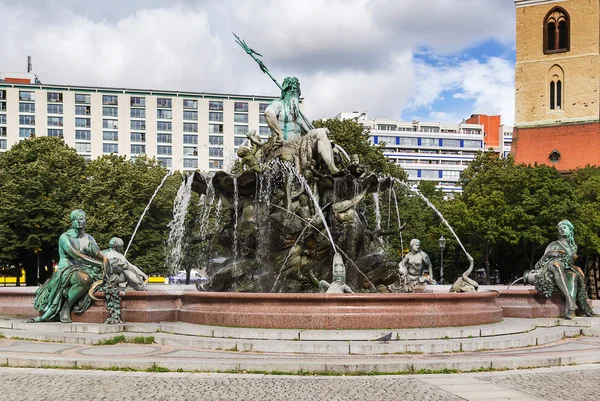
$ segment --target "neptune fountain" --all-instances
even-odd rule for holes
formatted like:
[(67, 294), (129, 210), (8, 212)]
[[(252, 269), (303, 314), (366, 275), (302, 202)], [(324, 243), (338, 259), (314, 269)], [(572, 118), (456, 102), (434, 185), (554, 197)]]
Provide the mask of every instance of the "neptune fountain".
[[(473, 260), (441, 213), (424, 196), (404, 182), (380, 176), (362, 166), (357, 155), (348, 156), (344, 150), (330, 140), (327, 128), (314, 128), (300, 109), (301, 89), (298, 78), (287, 76), (280, 85), (271, 75), (257, 53), (236, 36), (237, 42), (281, 89), (281, 95), (265, 109), (265, 118), (272, 135), (265, 141), (254, 130), (247, 133), (247, 142), (237, 150), (238, 159), (231, 170), (208, 175), (197, 172), (185, 179), (176, 197), (167, 264), (178, 271), (182, 254), (185, 217), (192, 190), (199, 193), (202, 207), (198, 238), (191, 240), (205, 245), (209, 282), (200, 293), (160, 294), (131, 292), (124, 299), (132, 319), (180, 320), (194, 323), (254, 327), (353, 328), (428, 327), (492, 323), (500, 321), (510, 308), (496, 305), (497, 291), (477, 292), (478, 284), (467, 276), (473, 271)], [(124, 243), (116, 238), (107, 251), (100, 251), (92, 237), (85, 233), (85, 213), (76, 210), (72, 216), (73, 227), (61, 237), (65, 263), (47, 284), (37, 291), (35, 305), (41, 316), (30, 321), (71, 320), (71, 311), (85, 311), (96, 299), (94, 291), (103, 292), (108, 305), (108, 323), (119, 323), (121, 319), (121, 294), (118, 283), (126, 281), (135, 289), (144, 290), (145, 274), (129, 263), (121, 252)], [(470, 265), (446, 294), (436, 293), (412, 294), (418, 284), (435, 284), (429, 259), (416, 239), (411, 240), (411, 250), (398, 265), (384, 252), (384, 237), (403, 234), (397, 206), (398, 225), (396, 230), (382, 230), (378, 203), (381, 192), (396, 199), (396, 185), (404, 185), (436, 212), (467, 256)], [(526, 274), (526, 280), (535, 284), (547, 296), (560, 291), (567, 300), (567, 318), (577, 308), (584, 314), (593, 315), (585, 300), (585, 284), (572, 266), (572, 247), (567, 241), (550, 248), (535, 270)], [(375, 223), (369, 223), (363, 202), (369, 194), (374, 198)], [(161, 308), (148, 308), (153, 297), (161, 301)], [(223, 256), (221, 264), (211, 261), (213, 254)], [(135, 310), (144, 312), (135, 317)]]

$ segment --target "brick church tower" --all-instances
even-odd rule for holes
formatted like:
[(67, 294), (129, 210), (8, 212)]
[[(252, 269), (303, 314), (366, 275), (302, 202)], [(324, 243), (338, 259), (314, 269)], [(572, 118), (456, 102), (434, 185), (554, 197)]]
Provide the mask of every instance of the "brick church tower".
[(515, 88), (516, 112), (512, 151), (517, 163), (554, 165), (561, 172), (588, 165), (600, 165), (600, 104), (600, 0), (516, 0), (516, 47)]

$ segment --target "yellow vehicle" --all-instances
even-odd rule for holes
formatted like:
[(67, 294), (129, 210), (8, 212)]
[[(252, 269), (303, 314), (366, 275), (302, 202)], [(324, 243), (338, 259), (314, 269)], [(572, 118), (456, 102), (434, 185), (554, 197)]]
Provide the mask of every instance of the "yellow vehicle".
[[(16, 277), (12, 276), (4, 276), (0, 277), (0, 286), (12, 286), (16, 285), (17, 279)], [(25, 280), (26, 278), (24, 269), (21, 269), (21, 275), (19, 279), (19, 281), (21, 285), (25, 285)]]

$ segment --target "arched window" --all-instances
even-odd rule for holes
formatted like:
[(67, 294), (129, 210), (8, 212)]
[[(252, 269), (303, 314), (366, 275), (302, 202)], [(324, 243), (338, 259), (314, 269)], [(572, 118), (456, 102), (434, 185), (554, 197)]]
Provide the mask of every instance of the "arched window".
[(558, 65), (553, 65), (550, 69), (548, 73), (548, 103), (550, 111), (559, 111), (563, 110), (564, 100), (564, 72), (562, 68)]
[(544, 20), (544, 54), (563, 52), (566, 52), (570, 50), (570, 19), (568, 14), (562, 7), (555, 7), (547, 14)]

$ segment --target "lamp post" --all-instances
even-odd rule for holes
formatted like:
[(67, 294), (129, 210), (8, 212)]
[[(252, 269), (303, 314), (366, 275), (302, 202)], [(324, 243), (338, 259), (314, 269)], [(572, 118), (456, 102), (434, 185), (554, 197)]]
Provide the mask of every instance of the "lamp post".
[(440, 284), (444, 284), (443, 271), (443, 254), (446, 242), (446, 240), (443, 235), (439, 238), (439, 244), (441, 256), (440, 269)]

